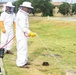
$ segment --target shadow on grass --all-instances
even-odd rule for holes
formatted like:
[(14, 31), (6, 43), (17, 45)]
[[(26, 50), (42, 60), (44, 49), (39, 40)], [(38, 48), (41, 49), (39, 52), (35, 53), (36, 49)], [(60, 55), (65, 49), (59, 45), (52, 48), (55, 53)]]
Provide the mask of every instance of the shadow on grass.
[[(47, 56), (43, 55), (48, 53), (50, 57), (50, 53), (52, 53), (47, 50), (46, 49), (45, 47), (40, 47), (42, 48), (36, 48), (33, 52), (29, 54), (29, 61), (33, 61), (40, 56), (44, 56), (42, 57), (46, 56), (45, 57)], [(53, 50), (49, 48), (50, 51), (51, 51)]]
[(30, 54), (29, 55), (29, 60), (32, 61), (39, 57), (39, 56), (43, 56), (43, 54), (42, 53), (47, 49), (43, 47), (41, 48), (34, 49), (36, 50)]

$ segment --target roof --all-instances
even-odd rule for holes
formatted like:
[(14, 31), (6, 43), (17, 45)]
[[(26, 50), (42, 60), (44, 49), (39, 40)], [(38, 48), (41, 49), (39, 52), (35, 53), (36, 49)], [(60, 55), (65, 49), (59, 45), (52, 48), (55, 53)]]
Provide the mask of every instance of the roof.
[(6, 2), (0, 2), (0, 7), (3, 7), (4, 4), (6, 4)]
[(0, 4), (6, 4), (8, 2), (0, 2)]
[(53, 2), (51, 3), (55, 6), (58, 6), (62, 4), (62, 2)]

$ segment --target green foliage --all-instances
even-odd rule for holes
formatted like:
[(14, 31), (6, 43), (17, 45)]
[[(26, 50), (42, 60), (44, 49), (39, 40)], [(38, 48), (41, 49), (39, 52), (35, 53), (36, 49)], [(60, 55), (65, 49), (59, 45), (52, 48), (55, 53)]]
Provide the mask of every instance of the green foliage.
[(14, 3), (15, 7), (16, 5), (15, 12), (17, 12), (20, 5), (21, 3), (22, 5), (22, 2), (26, 1), (30, 1), (31, 2), (33, 7), (34, 7), (34, 10), (32, 12), (35, 16), (35, 13), (40, 13), (38, 12), (42, 13), (42, 16), (49, 16), (47, 15), (52, 16), (53, 16), (53, 10), (54, 6), (51, 4), (50, 0), (19, 0), (15, 2)]
[(76, 4), (75, 2), (72, 6), (72, 13), (76, 14)]
[(59, 12), (64, 15), (68, 14), (67, 15), (70, 13), (71, 7), (69, 3), (65, 2), (62, 2), (64, 3), (60, 5), (59, 8)]
[(48, 16), (53, 16), (53, 10), (54, 6), (50, 3), (50, 0), (33, 0), (32, 4), (33, 4), (34, 9), (34, 13), (41, 12), (42, 14), (42, 16), (47, 16), (50, 15)]

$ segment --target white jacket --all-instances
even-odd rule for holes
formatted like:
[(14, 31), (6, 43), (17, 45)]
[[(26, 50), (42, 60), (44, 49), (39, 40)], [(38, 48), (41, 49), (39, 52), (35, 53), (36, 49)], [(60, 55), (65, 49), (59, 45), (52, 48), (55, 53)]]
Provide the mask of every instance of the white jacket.
[(20, 32), (18, 31), (25, 32), (27, 34), (31, 33), (30, 32), (29, 27), (28, 17), (28, 13), (20, 9), (17, 14), (16, 19), (16, 32)]
[(3, 12), (2, 14), (1, 12), (1, 19), (0, 20), (4, 22), (4, 26), (6, 30), (7, 31), (8, 30), (9, 32), (12, 28), (13, 30), (13, 23), (15, 20), (15, 13), (8, 14), (7, 12)]

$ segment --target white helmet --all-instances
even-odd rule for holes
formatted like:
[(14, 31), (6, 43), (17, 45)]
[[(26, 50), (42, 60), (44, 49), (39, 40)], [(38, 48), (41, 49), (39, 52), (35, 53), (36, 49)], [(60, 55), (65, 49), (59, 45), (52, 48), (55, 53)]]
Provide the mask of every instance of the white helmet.
[(29, 8), (33, 9), (33, 7), (32, 7), (30, 2), (23, 2), (20, 6)]
[(15, 6), (12, 5), (12, 2), (7, 2), (5, 6), (12, 7), (14, 8)]

